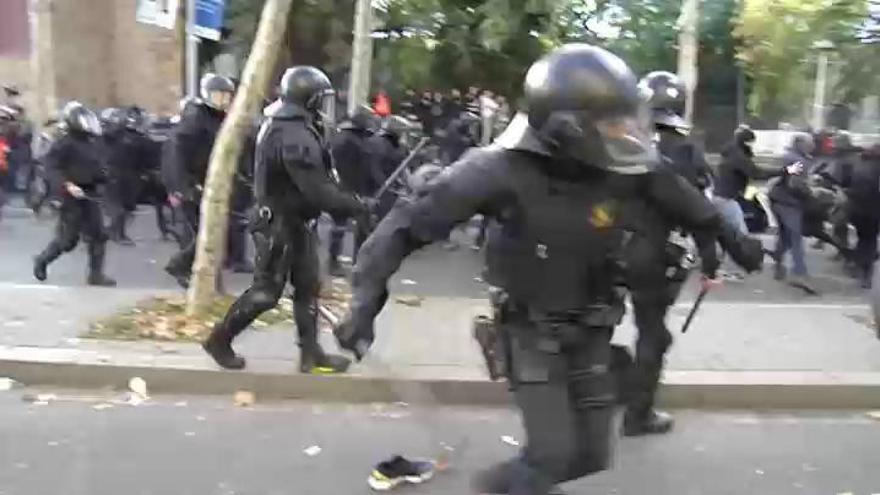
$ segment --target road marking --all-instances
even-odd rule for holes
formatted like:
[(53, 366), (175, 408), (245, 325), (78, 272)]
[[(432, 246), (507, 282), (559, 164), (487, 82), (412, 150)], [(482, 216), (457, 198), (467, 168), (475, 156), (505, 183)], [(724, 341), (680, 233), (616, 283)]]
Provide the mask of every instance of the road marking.
[(83, 287), (65, 287), (56, 285), (44, 284), (23, 284), (8, 282), (0, 282), (0, 290), (52, 290), (75, 289), (80, 289)]

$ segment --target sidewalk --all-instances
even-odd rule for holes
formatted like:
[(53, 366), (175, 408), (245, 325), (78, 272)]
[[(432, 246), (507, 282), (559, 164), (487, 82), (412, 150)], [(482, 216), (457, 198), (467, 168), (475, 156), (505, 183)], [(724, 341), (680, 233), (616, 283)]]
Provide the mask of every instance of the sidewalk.
[[(79, 337), (93, 317), (158, 293), (154, 291), (0, 284), (0, 376), (10, 376), (28, 385), (52, 385), (88, 388), (123, 387), (132, 376), (145, 377), (153, 393), (227, 393), (246, 388), (263, 397), (366, 401), (465, 403), (499, 403), (506, 400), (505, 385), (486, 381), (479, 352), (469, 333), (472, 316), (486, 311), (484, 300), (446, 297), (426, 297), (419, 308), (390, 302), (376, 324), (378, 336), (372, 354), (343, 377), (303, 376), (297, 372), (294, 328), (282, 326), (244, 332), (235, 347), (250, 360), (247, 372), (221, 372), (195, 344), (95, 341)], [(686, 336), (677, 333), (691, 303), (685, 301), (674, 308), (667, 322), (678, 338), (670, 356), (662, 397), (667, 404), (684, 407), (880, 407), (880, 343), (867, 323), (868, 307), (848, 302), (830, 303), (815, 299), (796, 303), (728, 302), (713, 302), (710, 296)], [(634, 329), (627, 320), (614, 337), (621, 343), (633, 342)], [(321, 335), (327, 350), (336, 349), (331, 334)]]

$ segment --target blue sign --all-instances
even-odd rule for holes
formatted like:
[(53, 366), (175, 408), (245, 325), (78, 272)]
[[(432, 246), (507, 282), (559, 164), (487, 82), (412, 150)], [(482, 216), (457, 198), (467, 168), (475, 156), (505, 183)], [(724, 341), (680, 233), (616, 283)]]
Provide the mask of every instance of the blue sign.
[(221, 34), (221, 30), (224, 24), (225, 0), (195, 0), (195, 24), (194, 31), (197, 36), (216, 41), (220, 40)]

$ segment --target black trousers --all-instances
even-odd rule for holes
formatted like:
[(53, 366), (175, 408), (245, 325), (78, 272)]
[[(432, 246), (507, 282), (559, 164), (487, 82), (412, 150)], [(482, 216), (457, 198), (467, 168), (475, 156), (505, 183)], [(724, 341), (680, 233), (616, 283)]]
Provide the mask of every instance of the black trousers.
[(177, 238), (180, 248), (178, 252), (172, 256), (167, 265), (167, 269), (175, 273), (187, 274), (191, 273), (193, 263), (195, 258), (196, 242), (199, 226), (200, 203), (196, 201), (185, 201), (178, 207), (177, 216), (177, 221), (178, 233)]
[(638, 332), (635, 365), (630, 375), (627, 387), (627, 404), (630, 414), (641, 415), (649, 413), (653, 407), (655, 397), (663, 367), (665, 354), (672, 343), (672, 336), (667, 327), (665, 321), (669, 306), (673, 305), (681, 286), (667, 280), (666, 272), (671, 260), (666, 259), (666, 239), (661, 231), (656, 233), (635, 233), (626, 246), (624, 253), (627, 270), (627, 284), (630, 289), (634, 318)]
[[(328, 248), (329, 258), (332, 264), (337, 260), (341, 252), (344, 238), (349, 225), (349, 219), (345, 217), (334, 217), (330, 235), (330, 243)], [(356, 225), (354, 232), (354, 246), (352, 259), (356, 260), (357, 254), (361, 247), (368, 237), (368, 232), (360, 225)]]
[(869, 279), (873, 274), (873, 269), (877, 253), (877, 243), (878, 231), (880, 231), (880, 219), (876, 215), (856, 213), (850, 213), (850, 220), (856, 231), (857, 235), (857, 243), (854, 255), (854, 260), (860, 271), (860, 275)]
[(242, 264), (246, 262), (246, 249), (247, 229), (248, 223), (246, 217), (246, 213), (242, 211), (232, 211), (229, 216), (227, 232), (226, 253), (225, 265), (229, 267)]
[(229, 343), (260, 315), (276, 306), (288, 281), (293, 285), (294, 320), (299, 334), (299, 344), (304, 352), (321, 352), (317, 339), (317, 302), (320, 286), (320, 277), (317, 244), (314, 232), (300, 219), (287, 219), (277, 214), (267, 225), (252, 229), (256, 253), (253, 280), (250, 286), (231, 306), (224, 319), (215, 330), (216, 335)]
[(102, 212), (98, 203), (91, 199), (76, 199), (67, 196), (62, 201), (54, 236), (47, 247), (38, 256), (39, 261), (49, 264), (62, 254), (74, 250), (82, 237), (88, 246), (90, 275), (97, 275), (103, 273), (103, 267), (107, 237), (104, 229)]
[(527, 443), (518, 456), (479, 473), (475, 480), (475, 486), (481, 493), (500, 493), (514, 495), (546, 495), (557, 484), (607, 469), (612, 454), (612, 428), (615, 405), (615, 384), (611, 369), (611, 327), (585, 327), (574, 324), (559, 332), (559, 326), (549, 333), (527, 320), (515, 318), (503, 325), (509, 342), (509, 379), (516, 403), (521, 412)]

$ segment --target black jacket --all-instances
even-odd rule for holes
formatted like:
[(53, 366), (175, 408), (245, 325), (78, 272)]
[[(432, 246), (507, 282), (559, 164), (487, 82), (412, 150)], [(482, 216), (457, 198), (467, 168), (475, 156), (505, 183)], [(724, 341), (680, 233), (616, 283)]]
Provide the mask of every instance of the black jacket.
[(165, 158), (170, 161), (167, 163), (166, 184), (170, 191), (191, 195), (196, 186), (203, 186), (206, 176), (212, 149), (218, 132), (225, 116), (225, 112), (219, 111), (197, 102), (188, 103), (181, 116), (181, 120), (175, 128), (169, 141), (169, 149)]
[(347, 190), (362, 196), (371, 196), (381, 185), (381, 178), (374, 173), (371, 167), (370, 147), (368, 141), (371, 136), (370, 132), (358, 129), (342, 129), (333, 137), (331, 145), (333, 161), (343, 186)]
[(67, 193), (63, 188), (64, 182), (70, 182), (78, 186), (88, 193), (93, 193), (98, 185), (107, 181), (106, 171), (103, 166), (100, 145), (96, 139), (88, 135), (74, 131), (70, 131), (54, 141), (44, 158), (49, 176), (49, 181), (53, 190), (63, 195)]
[(732, 199), (742, 196), (750, 180), (765, 179), (777, 175), (778, 172), (766, 172), (761, 170), (755, 165), (752, 150), (745, 145), (734, 141), (722, 149), (722, 158), (718, 172), (718, 179), (715, 185), (714, 194), (721, 197)]
[(380, 131), (368, 139), (369, 154), (371, 161), (371, 170), (373, 174), (377, 174), (377, 178), (381, 178), (380, 187), (391, 174), (395, 172), (400, 163), (405, 159), (407, 154), (405, 149), (401, 146), (399, 137), (395, 134), (384, 131)]
[(658, 132), (659, 138), (658, 149), (667, 166), (700, 190), (706, 189), (712, 182), (713, 174), (705, 158), (704, 152), (686, 137), (676, 131), (663, 129)]
[(772, 204), (797, 208), (802, 210), (807, 208), (812, 196), (807, 182), (805, 173), (797, 175), (791, 175), (783, 168), (783, 173), (776, 183), (771, 188), (768, 195)]
[(847, 185), (846, 190), (850, 211), (860, 215), (867, 215), (880, 218), (880, 155), (872, 152), (866, 152), (853, 166), (851, 183)]
[(259, 206), (267, 206), (273, 211), (291, 218), (306, 220), (314, 219), (323, 211), (335, 215), (350, 216), (363, 212), (363, 206), (351, 195), (340, 190), (329, 175), (329, 154), (324, 148), (321, 135), (301, 117), (287, 119), (267, 119), (261, 126), (257, 141), (254, 174), (254, 197)]

